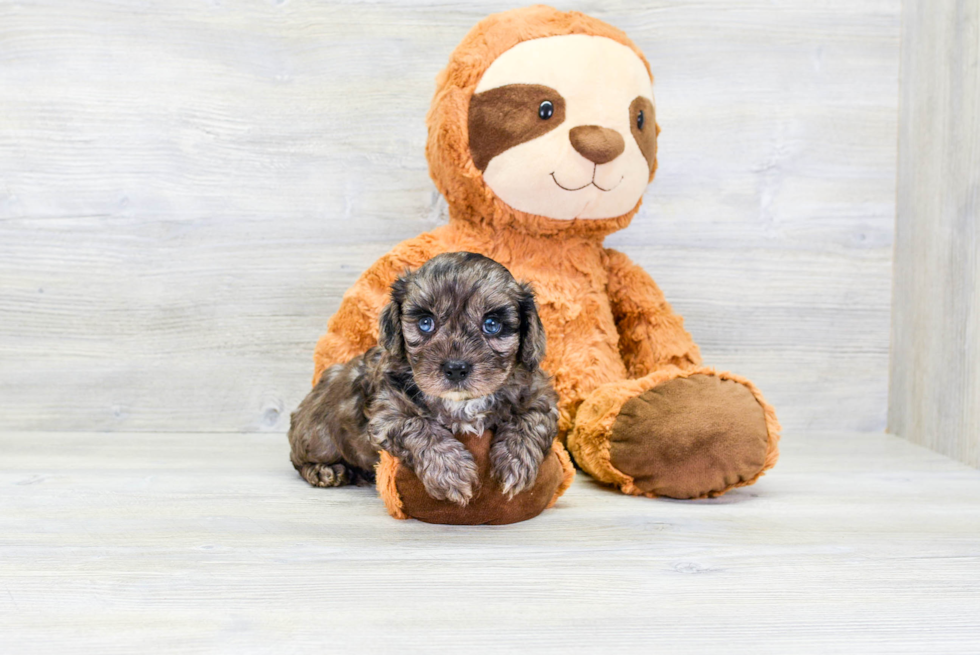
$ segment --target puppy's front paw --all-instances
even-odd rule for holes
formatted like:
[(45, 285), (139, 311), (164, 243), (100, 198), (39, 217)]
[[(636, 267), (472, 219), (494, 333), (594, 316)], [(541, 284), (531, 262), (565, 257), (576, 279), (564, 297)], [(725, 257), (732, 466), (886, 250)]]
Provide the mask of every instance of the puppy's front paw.
[(479, 485), (478, 471), (472, 456), (459, 441), (453, 440), (428, 450), (417, 459), (415, 472), (430, 496), (439, 500), (447, 500), (464, 507), (473, 497)]
[(493, 445), (490, 455), (492, 475), (499, 483), (503, 493), (510, 499), (533, 486), (537, 479), (541, 458), (531, 451), (522, 449), (515, 452), (508, 450), (503, 442)]

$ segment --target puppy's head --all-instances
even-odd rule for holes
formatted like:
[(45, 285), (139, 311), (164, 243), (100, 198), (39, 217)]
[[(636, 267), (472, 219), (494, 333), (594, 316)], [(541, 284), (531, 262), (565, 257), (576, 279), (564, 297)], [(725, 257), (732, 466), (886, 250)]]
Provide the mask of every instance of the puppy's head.
[(459, 252), (438, 255), (414, 272), (403, 275), (392, 286), (391, 302), (381, 312), (379, 343), (393, 358), (405, 361), (411, 367), (416, 384), (425, 394), (458, 401), (492, 394), (503, 385), (518, 365), (532, 371), (537, 368), (545, 353), (545, 336), (530, 286), (516, 281), (505, 267), (481, 254)]

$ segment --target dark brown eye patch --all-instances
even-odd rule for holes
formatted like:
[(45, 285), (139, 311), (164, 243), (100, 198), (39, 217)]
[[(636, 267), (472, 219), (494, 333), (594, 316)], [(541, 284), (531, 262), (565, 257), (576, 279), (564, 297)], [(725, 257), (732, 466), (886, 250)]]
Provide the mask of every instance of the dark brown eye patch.
[(642, 96), (638, 96), (629, 104), (631, 132), (648, 164), (651, 172), (655, 169), (657, 146), (657, 129), (653, 104), (650, 100)]
[(493, 158), (509, 149), (547, 133), (562, 123), (565, 117), (565, 101), (555, 90), (542, 85), (512, 84), (489, 90), (475, 95), (471, 98), (468, 119), (469, 147), (475, 166), (483, 172)]

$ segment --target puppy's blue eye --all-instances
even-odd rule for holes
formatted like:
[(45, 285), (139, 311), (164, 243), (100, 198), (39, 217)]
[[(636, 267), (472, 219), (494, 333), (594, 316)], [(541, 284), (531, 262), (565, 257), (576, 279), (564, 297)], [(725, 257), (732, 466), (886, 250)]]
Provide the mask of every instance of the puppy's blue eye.
[(483, 333), (490, 335), (495, 335), (501, 331), (502, 325), (499, 321), (493, 318), (486, 318), (483, 323)]
[(427, 316), (418, 319), (418, 328), (421, 332), (426, 333), (431, 333), (435, 327), (434, 318)]
[(551, 101), (545, 100), (539, 106), (538, 113), (540, 118), (544, 120), (548, 120), (553, 116), (554, 112), (554, 106)]
[(640, 110), (638, 113), (636, 121), (637, 125), (637, 129), (642, 130), (645, 124), (645, 120), (644, 111)]

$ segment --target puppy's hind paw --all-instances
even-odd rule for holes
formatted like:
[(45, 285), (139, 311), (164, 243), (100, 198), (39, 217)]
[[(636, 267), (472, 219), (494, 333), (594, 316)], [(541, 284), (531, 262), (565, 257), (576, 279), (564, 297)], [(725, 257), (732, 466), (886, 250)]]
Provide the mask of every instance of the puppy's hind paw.
[(333, 465), (313, 463), (307, 463), (302, 466), (299, 472), (302, 477), (311, 485), (317, 487), (334, 487), (343, 486), (349, 484), (351, 479), (350, 470), (343, 464), (333, 464)]

